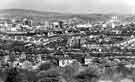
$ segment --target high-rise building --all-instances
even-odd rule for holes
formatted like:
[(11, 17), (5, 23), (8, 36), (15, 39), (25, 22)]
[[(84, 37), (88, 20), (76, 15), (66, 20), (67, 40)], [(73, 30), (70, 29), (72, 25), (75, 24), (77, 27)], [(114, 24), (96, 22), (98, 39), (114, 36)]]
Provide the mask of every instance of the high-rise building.
[(120, 24), (120, 17), (116, 16), (112, 16), (111, 18), (107, 23), (107, 25), (112, 26), (110, 27), (114, 28)]

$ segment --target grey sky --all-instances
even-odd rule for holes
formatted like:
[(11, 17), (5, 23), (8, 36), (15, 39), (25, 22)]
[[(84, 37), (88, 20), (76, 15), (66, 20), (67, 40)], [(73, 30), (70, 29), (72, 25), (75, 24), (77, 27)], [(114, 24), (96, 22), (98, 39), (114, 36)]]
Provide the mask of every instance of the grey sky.
[(125, 13), (123, 14), (128, 13), (132, 13), (130, 12), (134, 13), (135, 5), (135, 0), (2, 0), (0, 4), (0, 9), (8, 9), (13, 8), (30, 9), (46, 11), (53, 11), (62, 12), (66, 12), (71, 13), (69, 12), (76, 13), (97, 13), (95, 12), (102, 13)]

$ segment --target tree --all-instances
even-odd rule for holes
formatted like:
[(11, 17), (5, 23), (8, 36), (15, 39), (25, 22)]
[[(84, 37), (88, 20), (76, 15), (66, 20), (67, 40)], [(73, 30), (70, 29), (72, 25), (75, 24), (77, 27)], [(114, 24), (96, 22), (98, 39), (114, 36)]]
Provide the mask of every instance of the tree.
[(40, 71), (44, 70), (45, 70), (45, 71), (50, 69), (51, 68), (51, 64), (49, 63), (44, 63), (39, 66), (39, 70), (42, 70)]
[(97, 69), (95, 69), (87, 68), (87, 69), (74, 76), (75, 79), (79, 82), (95, 82), (99, 79), (100, 75), (100, 74)]
[(17, 77), (18, 71), (17, 73), (17, 68), (12, 68), (8, 70), (8, 74), (7, 78), (5, 82), (17, 82), (16, 75)]

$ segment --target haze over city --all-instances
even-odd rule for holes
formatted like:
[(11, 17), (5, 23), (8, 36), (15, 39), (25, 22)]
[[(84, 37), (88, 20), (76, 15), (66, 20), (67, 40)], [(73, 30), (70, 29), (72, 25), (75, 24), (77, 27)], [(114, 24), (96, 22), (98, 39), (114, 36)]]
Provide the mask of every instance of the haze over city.
[(111, 13), (128, 14), (134, 14), (135, 8), (135, 1), (133, 0), (2, 0), (0, 4), (0, 9), (13, 9), (11, 8), (20, 9), (30, 9), (42, 11), (52, 11), (56, 12), (73, 13)]

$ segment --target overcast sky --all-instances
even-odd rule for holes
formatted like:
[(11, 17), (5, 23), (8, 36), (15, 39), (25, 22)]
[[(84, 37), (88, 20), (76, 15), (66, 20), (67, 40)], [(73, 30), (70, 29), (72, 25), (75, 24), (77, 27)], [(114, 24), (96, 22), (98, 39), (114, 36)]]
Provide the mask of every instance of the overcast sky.
[(0, 8), (3, 9), (17, 8), (26, 9), (31, 9), (45, 11), (54, 11), (58, 12), (79, 13), (119, 13), (123, 14), (128, 13), (135, 13), (135, 0), (1, 0), (0, 4)]

